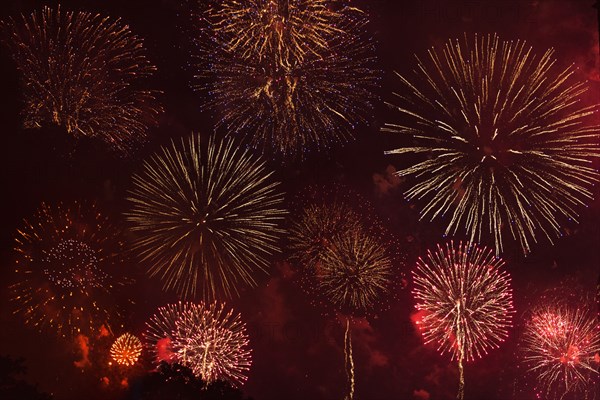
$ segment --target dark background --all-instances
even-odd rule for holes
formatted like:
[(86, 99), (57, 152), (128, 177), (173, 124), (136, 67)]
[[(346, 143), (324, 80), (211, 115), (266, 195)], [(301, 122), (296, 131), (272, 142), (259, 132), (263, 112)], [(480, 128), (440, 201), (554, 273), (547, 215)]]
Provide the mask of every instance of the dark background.
[[(2, 189), (0, 243), (0, 354), (26, 358), (27, 378), (58, 398), (111, 398), (115, 392), (100, 385), (100, 379), (110, 373), (102, 361), (95, 359), (83, 370), (73, 364), (82, 354), (81, 345), (30, 330), (12, 310), (6, 285), (12, 280), (14, 234), (25, 218), (33, 214), (41, 201), (51, 202), (94, 198), (115, 221), (120, 221), (131, 173), (139, 167), (143, 158), (171, 139), (195, 131), (205, 134), (212, 133), (213, 119), (209, 112), (200, 112), (201, 98), (189, 88), (191, 73), (185, 66), (189, 61), (186, 10), (183, 0), (83, 0), (62, 2), (62, 8), (90, 11), (123, 18), (135, 33), (145, 38), (150, 60), (158, 66), (154, 85), (165, 93), (161, 98), (166, 111), (146, 146), (129, 158), (119, 158), (98, 143), (84, 140), (76, 144), (60, 129), (23, 130), (20, 126), (20, 101), (16, 68), (3, 48), (0, 54), (0, 125), (2, 132), (0, 183)], [(540, 53), (553, 46), (560, 66), (576, 63), (578, 78), (590, 80), (590, 99), (597, 102), (599, 85), (597, 12), (591, 0), (492, 0), (432, 1), (362, 0), (353, 2), (370, 13), (372, 32), (378, 43), (378, 55), (384, 75), (372, 124), (358, 127), (356, 141), (326, 154), (311, 155), (304, 163), (271, 164), (290, 196), (310, 183), (343, 182), (365, 195), (372, 203), (406, 253), (405, 271), (410, 271), (417, 256), (443, 238), (441, 226), (418, 221), (418, 212), (402, 199), (402, 184), (390, 174), (408, 160), (383, 155), (383, 150), (394, 147), (395, 139), (378, 131), (384, 122), (392, 122), (396, 116), (383, 105), (396, 87), (391, 71), (408, 72), (414, 65), (413, 53), (422, 54), (430, 47), (466, 34), (498, 32), (502, 39), (525, 39)], [(292, 270), (284, 262), (275, 262), (270, 277), (261, 278), (258, 288), (247, 290), (230, 304), (240, 311), (248, 325), (253, 351), (253, 364), (243, 392), (257, 399), (335, 399), (343, 397), (345, 378), (343, 367), (343, 326), (340, 319), (317, 310), (294, 281)], [(581, 212), (581, 224), (565, 227), (565, 236), (552, 245), (542, 241), (527, 258), (511, 247), (503, 254), (512, 275), (517, 313), (509, 341), (500, 349), (466, 366), (466, 396), (471, 399), (535, 399), (531, 386), (517, 367), (517, 339), (521, 329), (520, 317), (543, 291), (558, 286), (570, 291), (594, 292), (600, 263), (600, 204), (597, 187), (594, 202)], [(395, 294), (387, 310), (367, 319), (355, 319), (353, 328), (357, 399), (444, 399), (456, 396), (457, 369), (447, 356), (439, 356), (433, 347), (423, 346), (411, 320), (413, 308), (409, 289)], [(162, 292), (160, 283), (139, 275), (126, 329), (140, 335), (145, 321), (157, 307), (175, 299), (174, 295)], [(54, 2), (3, 0), (1, 18), (28, 12)], [(138, 274), (140, 267), (132, 263), (131, 270)]]

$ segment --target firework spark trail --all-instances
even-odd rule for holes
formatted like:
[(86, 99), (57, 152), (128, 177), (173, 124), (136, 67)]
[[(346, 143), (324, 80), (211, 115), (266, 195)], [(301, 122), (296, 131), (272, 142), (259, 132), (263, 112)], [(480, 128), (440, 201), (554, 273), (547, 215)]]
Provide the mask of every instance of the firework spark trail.
[(162, 341), (168, 340), (169, 361), (177, 362), (190, 368), (194, 374), (209, 383), (218, 380), (226, 380), (236, 387), (242, 385), (246, 380), (251, 364), (251, 352), (246, 327), (239, 314), (234, 314), (232, 310), (226, 310), (224, 304), (186, 303), (171, 304), (160, 308), (147, 324), (148, 329), (145, 335), (151, 348), (155, 348), (155, 354), (159, 352), (157, 348)]
[(554, 396), (562, 398), (570, 393), (576, 394), (591, 393), (598, 384), (600, 365), (600, 323), (595, 312), (581, 304), (574, 306), (567, 305), (559, 300), (554, 300), (535, 308), (526, 323), (521, 346), (523, 363), (529, 368), (528, 372), (536, 376), (540, 388), (547, 396)]
[(282, 232), (278, 226), (286, 212), (282, 209), (283, 197), (279, 190), (280, 185), (272, 179), (272, 172), (267, 171), (265, 163), (248, 152), (235, 146), (233, 142), (217, 143), (211, 139), (207, 146), (201, 146), (199, 137), (195, 136), (178, 144), (174, 142), (146, 161), (141, 171), (133, 177), (133, 188), (129, 193), (130, 210), (126, 215), (136, 236), (134, 247), (144, 262), (149, 262), (149, 275), (161, 277), (165, 289), (174, 290), (184, 297), (194, 297), (199, 290), (204, 298), (213, 299), (220, 293), (228, 297), (238, 293), (240, 284), (253, 287), (256, 283), (253, 274), (257, 271), (265, 271), (269, 263), (267, 258), (278, 249), (276, 241)]
[(414, 286), (413, 295), (416, 301), (417, 310), (426, 312), (419, 324), (425, 343), (435, 342), (440, 353), (452, 352), (452, 358), (458, 361), (460, 377), (458, 398), (462, 399), (464, 395), (464, 382), (463, 361), (471, 361), (486, 354), (489, 349), (496, 348), (506, 339), (512, 318), (513, 310), (509, 275), (500, 269), (505, 263), (494, 255), (491, 250), (466, 243), (456, 246), (451, 242), (444, 247), (439, 246), (435, 252), (428, 252), (427, 260), (419, 259), (417, 266), (413, 273)]
[(84, 12), (63, 12), (59, 6), (56, 10), (45, 6), (41, 13), (34, 12), (29, 17), (22, 15), (20, 19), (9, 18), (0, 24), (5, 44), (12, 55), (20, 72), (25, 103), (24, 116), (24, 126), (31, 128), (38, 128), (46, 124), (55, 124), (63, 127), (74, 137), (88, 136), (100, 138), (116, 150), (126, 152), (143, 139), (148, 127), (156, 124), (158, 115), (162, 110), (156, 100), (158, 92), (141, 88), (156, 69), (147, 59), (143, 41), (132, 33), (120, 20)]
[(197, 19), (208, 22), (209, 28), (199, 28), (196, 41), (198, 56), (196, 89), (207, 93), (207, 106), (219, 112), (221, 117), (217, 124), (226, 131), (246, 136), (251, 145), (264, 151), (290, 157), (301, 156), (313, 148), (328, 148), (338, 142), (346, 142), (351, 139), (354, 126), (367, 120), (378, 81), (378, 73), (375, 69), (374, 47), (365, 27), (367, 22), (365, 13), (353, 7), (344, 6), (336, 0), (243, 0), (227, 0), (211, 3)]
[(404, 90), (395, 94), (399, 105), (390, 105), (403, 115), (402, 122), (385, 126), (382, 130), (412, 137), (415, 144), (389, 151), (385, 154), (413, 154), (425, 159), (399, 171), (398, 175), (410, 178), (406, 197), (423, 203), (421, 218), (447, 220), (446, 234), (455, 234), (463, 229), (471, 241), (489, 241), (494, 243), (497, 255), (504, 249), (507, 231), (526, 254), (541, 235), (551, 241), (561, 235), (560, 224), (568, 219), (577, 220), (577, 210), (592, 198), (592, 188), (600, 176), (591, 164), (591, 159), (599, 156), (598, 126), (591, 120), (598, 107), (583, 105), (582, 97), (587, 85), (574, 79), (575, 69), (557, 70), (551, 49), (539, 57), (524, 41), (501, 42), (497, 35), (475, 36), (475, 41), (449, 41), (441, 50), (430, 49), (424, 59), (417, 58), (417, 67), (412, 78), (398, 75)]
[(352, 400), (354, 397), (355, 384), (354, 377), (354, 363), (352, 349), (352, 342), (350, 326), (350, 320), (351, 319), (347, 318), (346, 323), (346, 327), (344, 341), (345, 367), (349, 385), (349, 392), (345, 399)]
[(66, 336), (83, 333), (87, 335), (100, 329), (103, 324), (109, 326), (120, 318), (120, 310), (115, 301), (115, 296), (121, 287), (131, 282), (119, 268), (123, 260), (121, 255), (125, 246), (121, 239), (121, 232), (102, 215), (94, 204), (80, 204), (49, 206), (44, 202), (30, 221), (24, 221), (24, 226), (18, 230), (15, 239), (16, 264), (15, 271), (17, 282), (10, 287), (13, 302), (17, 308), (15, 312), (23, 315), (26, 323), (41, 329), (46, 328), (54, 329), (59, 335)]
[(110, 349), (110, 354), (112, 359), (119, 364), (126, 366), (132, 366), (137, 362), (142, 351), (142, 344), (139, 338), (129, 333), (125, 333), (117, 338)]

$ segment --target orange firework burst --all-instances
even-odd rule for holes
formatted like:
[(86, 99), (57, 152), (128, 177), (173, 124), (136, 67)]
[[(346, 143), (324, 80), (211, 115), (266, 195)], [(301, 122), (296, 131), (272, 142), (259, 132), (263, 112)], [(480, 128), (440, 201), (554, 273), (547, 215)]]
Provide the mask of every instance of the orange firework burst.
[(6, 43), (20, 71), (25, 102), (24, 125), (29, 128), (38, 128), (46, 124), (54, 124), (63, 127), (74, 137), (82, 136), (100, 138), (118, 151), (127, 150), (145, 136), (148, 126), (155, 124), (161, 108), (156, 102), (156, 92), (141, 88), (156, 69), (147, 60), (143, 40), (131, 33), (128, 26), (119, 20), (83, 12), (65, 12), (45, 7), (41, 13), (34, 12), (29, 17), (23, 16), (19, 19), (9, 19), (0, 24)]
[(137, 362), (142, 351), (142, 344), (139, 338), (129, 333), (125, 333), (117, 338), (111, 347), (110, 354), (113, 360), (117, 363), (126, 366), (132, 366)]
[(207, 105), (220, 113), (218, 124), (228, 132), (239, 134), (246, 133), (250, 144), (265, 151), (279, 153), (285, 156), (301, 156), (312, 147), (329, 147), (337, 142), (345, 142), (352, 138), (351, 130), (358, 123), (366, 120), (377, 84), (378, 74), (374, 67), (375, 56), (372, 42), (366, 33), (366, 14), (358, 8), (347, 6), (340, 0), (220, 0), (211, 2), (198, 17), (199, 21), (208, 21), (209, 26), (198, 33), (196, 43), (200, 51), (197, 68), (199, 81), (195, 87), (207, 92)]
[(539, 389), (547, 395), (562, 398), (568, 394), (572, 394), (576, 396), (586, 393), (592, 393), (597, 386), (600, 375), (600, 322), (595, 312), (582, 303), (572, 306), (558, 300), (554, 299), (535, 308), (526, 322), (525, 329), (522, 340), (522, 359), (531, 374), (536, 376)]
[(414, 286), (413, 295), (417, 302), (416, 309), (425, 313), (419, 323), (425, 342), (436, 342), (441, 353), (452, 352), (452, 359), (457, 359), (460, 373), (459, 400), (464, 397), (464, 388), (463, 361), (469, 361), (482, 356), (492, 348), (496, 348), (507, 338), (513, 314), (512, 295), (509, 274), (501, 270), (504, 264), (503, 260), (494, 256), (493, 251), (467, 243), (456, 246), (452, 242), (444, 247), (438, 246), (437, 251), (429, 252), (426, 260), (420, 258), (413, 273)]

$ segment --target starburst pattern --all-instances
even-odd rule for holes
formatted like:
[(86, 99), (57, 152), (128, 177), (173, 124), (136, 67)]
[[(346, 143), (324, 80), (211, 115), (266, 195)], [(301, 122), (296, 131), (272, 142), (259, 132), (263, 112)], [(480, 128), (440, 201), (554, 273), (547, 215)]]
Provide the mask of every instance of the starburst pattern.
[(324, 250), (322, 262), (315, 273), (320, 292), (340, 309), (344, 310), (348, 309), (357, 312), (368, 312), (386, 295), (391, 286), (393, 268), (392, 259), (384, 245), (366, 232), (362, 230), (355, 230), (335, 237), (333, 243)]
[(24, 316), (26, 322), (40, 328), (52, 328), (63, 336), (94, 332), (104, 325), (119, 319), (119, 309), (116, 304), (117, 289), (130, 282), (121, 269), (123, 243), (120, 238), (120, 231), (102, 215), (94, 204), (75, 204), (68, 206), (61, 204), (55, 207), (43, 203), (31, 221), (25, 221), (24, 226), (17, 233), (15, 242), (16, 260), (15, 272), (17, 281), (11, 287), (13, 303), (17, 305), (17, 312)]
[(117, 338), (111, 347), (110, 352), (111, 358), (118, 364), (126, 366), (133, 366), (138, 360), (142, 351), (142, 344), (139, 338), (129, 333), (125, 333)]
[(442, 354), (448, 352), (459, 362), (460, 375), (459, 399), (464, 395), (463, 361), (468, 361), (484, 356), (491, 348), (496, 348), (507, 338), (513, 314), (512, 295), (509, 275), (501, 269), (504, 264), (503, 260), (494, 256), (491, 250), (466, 243), (456, 246), (451, 242), (444, 247), (438, 246), (437, 251), (429, 251), (426, 260), (420, 258), (413, 273), (414, 287), (413, 294), (416, 301), (416, 310), (423, 312), (423, 318), (418, 322), (422, 334), (426, 343), (434, 342)]
[(276, 241), (282, 230), (277, 227), (285, 214), (282, 208), (283, 197), (279, 190), (279, 183), (273, 180), (263, 161), (235, 146), (233, 142), (217, 143), (211, 140), (207, 146), (202, 147), (199, 136), (194, 136), (165, 148), (144, 163), (143, 170), (133, 177), (133, 189), (128, 193), (131, 210), (126, 214), (136, 236), (134, 246), (143, 261), (149, 263), (150, 276), (160, 276), (166, 289), (173, 289), (183, 296), (194, 297), (198, 292), (206, 298), (213, 298), (219, 293), (229, 297), (238, 293), (238, 285), (255, 285), (253, 274), (257, 271), (264, 271), (268, 265), (268, 256), (277, 251)]
[(566, 394), (577, 394), (581, 395), (586, 392), (591, 393), (598, 384), (600, 376), (600, 322), (594, 312), (581, 304), (574, 306), (567, 305), (558, 300), (536, 307), (527, 319), (522, 340), (522, 359), (531, 374), (536, 376), (540, 390), (547, 395), (559, 398), (563, 398)]
[(84, 12), (73, 12), (46, 7), (39, 13), (35, 12), (28, 16), (22, 15), (20, 19), (8, 19), (0, 24), (8, 48), (11, 52), (21, 76), (25, 104), (24, 115), (24, 125), (29, 128), (38, 128), (47, 124), (53, 124), (63, 127), (74, 137), (92, 137), (101, 139), (118, 151), (126, 151), (143, 138), (148, 127), (155, 124), (161, 108), (156, 101), (157, 92), (141, 88), (156, 69), (147, 60), (143, 41), (131, 32), (128, 26), (120, 20)]
[(233, 310), (227, 310), (223, 304), (187, 303), (178, 303), (159, 308), (158, 313), (154, 315), (148, 324), (147, 339), (161, 360), (174, 361), (190, 368), (198, 376), (209, 383), (218, 380), (225, 380), (236, 386), (242, 385), (247, 378), (247, 374), (251, 365), (251, 353), (246, 328), (239, 314), (234, 314)]
[(310, 149), (328, 147), (339, 142), (345, 142), (352, 138), (351, 130), (358, 123), (366, 120), (378, 79), (374, 64), (375, 59), (372, 41), (366, 32), (367, 19), (364, 12), (335, 0), (227, 0), (210, 2), (197, 21), (208, 22), (208, 27), (200, 27), (196, 42), (199, 51), (196, 68), (198, 80), (195, 87), (207, 94), (207, 106), (219, 112), (221, 118), (217, 124), (228, 132), (245, 135), (252, 145), (266, 152), (273, 152), (289, 157), (301, 156)]
[(583, 96), (587, 89), (585, 84), (576, 80), (574, 67), (558, 70), (551, 49), (539, 57), (524, 41), (502, 42), (497, 35), (478, 36), (472, 41), (449, 41), (441, 50), (431, 49), (425, 59), (417, 58), (418, 64), (412, 79), (398, 75), (404, 88), (396, 96), (399, 105), (394, 106), (402, 115), (402, 122), (387, 124), (384, 130), (412, 137), (413, 143), (385, 153), (390, 154), (414, 155), (421, 160), (409, 167), (399, 170), (398, 175), (409, 177), (406, 197), (422, 202), (422, 218), (447, 220), (446, 235), (464, 231), (471, 241), (494, 242), (497, 255), (502, 251), (508, 233), (526, 253), (541, 236), (551, 240), (561, 235), (561, 224), (568, 219), (576, 220), (578, 209), (592, 198), (592, 185), (598, 180), (598, 174), (591, 164), (591, 159), (600, 155), (598, 143), (598, 127), (591, 119), (597, 107), (584, 105)]

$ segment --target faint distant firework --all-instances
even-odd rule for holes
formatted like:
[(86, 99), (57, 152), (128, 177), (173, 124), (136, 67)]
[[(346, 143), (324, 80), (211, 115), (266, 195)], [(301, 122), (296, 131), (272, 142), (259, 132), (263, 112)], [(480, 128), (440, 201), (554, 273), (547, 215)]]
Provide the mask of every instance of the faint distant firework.
[(75, 204), (68, 206), (61, 204), (55, 207), (43, 203), (31, 220), (25, 222), (23, 227), (17, 231), (15, 242), (16, 259), (15, 264), (16, 283), (11, 286), (12, 298), (18, 313), (24, 316), (26, 322), (40, 329), (51, 328), (63, 336), (74, 336), (80, 333), (98, 332), (102, 325), (110, 326), (120, 315), (117, 303), (117, 289), (130, 282), (122, 270), (122, 252), (124, 248), (118, 229), (109, 223), (108, 219), (99, 212), (94, 204)]
[(504, 264), (503, 260), (494, 256), (494, 251), (467, 243), (459, 243), (457, 247), (452, 241), (444, 247), (438, 245), (437, 251), (428, 251), (427, 260), (419, 259), (413, 274), (414, 287), (413, 294), (416, 301), (416, 309), (424, 314), (418, 325), (426, 343), (435, 343), (442, 354), (448, 352), (452, 353), (452, 359), (458, 361), (460, 380), (458, 398), (464, 398), (464, 381), (463, 362), (482, 357), (491, 349), (496, 348), (507, 338), (513, 315), (512, 293), (509, 274), (501, 270)]
[(522, 361), (527, 366), (529, 374), (536, 376), (538, 391), (551, 398), (563, 398), (568, 395), (572, 395), (578, 398), (597, 392), (600, 379), (600, 321), (596, 312), (585, 304), (569, 305), (559, 300), (552, 300), (537, 306), (526, 320), (521, 346)]
[(299, 269), (302, 285), (312, 299), (320, 305), (327, 305), (347, 315), (344, 339), (345, 370), (348, 380), (346, 399), (353, 400), (355, 389), (355, 374), (350, 325), (350, 315), (363, 315), (374, 314), (394, 295), (395, 283), (402, 279), (396, 245), (390, 234), (386, 232), (372, 213), (373, 211), (363, 198), (342, 185), (333, 185), (326, 188), (310, 187), (303, 190), (298, 201), (300, 207), (290, 224), (288, 237), (291, 260)]
[(317, 264), (321, 264), (326, 250), (331, 244), (332, 240), (341, 234), (354, 231), (361, 228), (360, 218), (347, 203), (335, 200), (328, 204), (321, 204), (309, 203), (296, 213), (288, 232), (289, 246), (293, 261), (303, 269), (317, 268)]
[(399, 76), (403, 88), (395, 94), (398, 105), (391, 105), (403, 115), (397, 123), (387, 124), (382, 130), (403, 135), (405, 145), (385, 154), (411, 155), (411, 166), (399, 170), (398, 175), (408, 177), (406, 196), (423, 204), (420, 217), (431, 220), (440, 219), (447, 223), (446, 234), (466, 233), (470, 241), (494, 242), (497, 255), (503, 251), (507, 235), (517, 242), (525, 254), (529, 252), (533, 243), (544, 237), (551, 241), (561, 235), (561, 224), (569, 219), (577, 220), (577, 210), (592, 198), (592, 187), (598, 180), (598, 172), (592, 167), (591, 159), (599, 156), (598, 127), (593, 119), (598, 107), (585, 105), (583, 99), (588, 87), (575, 78), (575, 67), (557, 68), (552, 49), (539, 56), (523, 41), (501, 41), (497, 35), (476, 36), (474, 40), (450, 41), (441, 49), (431, 48), (424, 59), (419, 58), (412, 77)]
[(393, 260), (384, 244), (363, 230), (354, 230), (334, 238), (333, 243), (325, 249), (321, 265), (316, 270), (316, 280), (320, 290), (326, 298), (336, 305), (339, 309), (365, 313), (372, 309), (385, 296), (391, 285), (392, 280), (399, 277), (393, 275)]
[(157, 91), (148, 90), (144, 88), (156, 68), (148, 61), (142, 39), (132, 33), (127, 25), (120, 20), (86, 12), (74, 12), (44, 7), (40, 13), (36, 12), (16, 19), (10, 18), (0, 24), (5, 44), (12, 55), (20, 73), (25, 107), (23, 111), (25, 128), (37, 128), (50, 124), (59, 125), (76, 138), (83, 137), (100, 138), (117, 151), (126, 151), (144, 138), (148, 127), (155, 124), (161, 109), (156, 100)]
[(174, 290), (184, 297), (194, 297), (199, 292), (206, 299), (214, 299), (219, 293), (228, 297), (239, 293), (239, 285), (255, 286), (254, 273), (265, 270), (269, 264), (268, 257), (278, 250), (277, 240), (282, 231), (278, 226), (285, 214), (280, 184), (272, 179), (272, 172), (268, 171), (264, 162), (230, 141), (221, 143), (210, 140), (207, 146), (202, 146), (198, 136), (193, 135), (188, 139), (164, 148), (145, 162), (141, 171), (133, 177), (133, 185), (128, 198), (131, 208), (127, 215), (134, 234), (134, 249), (149, 266), (150, 276), (159, 276), (165, 289)]
[(244, 135), (251, 145), (265, 152), (280, 154), (286, 159), (300, 157), (310, 150), (328, 148), (337, 143), (349, 141), (353, 136), (352, 130), (356, 125), (367, 121), (378, 82), (378, 73), (375, 69), (376, 60), (373, 42), (366, 30), (367, 20), (366, 13), (339, 0), (227, 0), (211, 1), (197, 14), (198, 28), (195, 43), (197, 55), (195, 88), (206, 94), (206, 106), (218, 112), (220, 118), (217, 124), (226, 132), (236, 135)]
[(126, 366), (133, 366), (138, 360), (142, 351), (142, 344), (139, 338), (129, 333), (125, 333), (117, 338), (110, 349), (111, 358), (118, 364)]
[(194, 374), (209, 383), (219, 380), (226, 381), (237, 387), (241, 386), (246, 380), (251, 364), (251, 352), (246, 327), (239, 314), (234, 314), (233, 310), (226, 310), (224, 304), (210, 303), (180, 303), (172, 304), (160, 308), (147, 324), (148, 328), (146, 337), (151, 347), (159, 346), (166, 341), (167, 346), (155, 351), (158, 361), (176, 362), (190, 368)]

